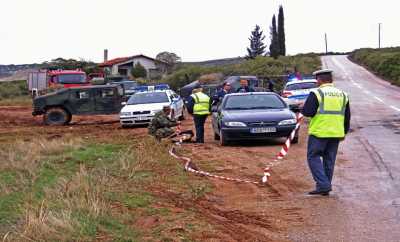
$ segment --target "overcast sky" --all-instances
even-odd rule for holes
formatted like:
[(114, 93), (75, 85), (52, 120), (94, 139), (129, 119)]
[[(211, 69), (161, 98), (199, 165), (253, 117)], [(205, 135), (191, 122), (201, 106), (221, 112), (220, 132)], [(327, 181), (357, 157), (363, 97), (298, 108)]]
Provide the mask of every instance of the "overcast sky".
[(162, 51), (176, 52), (185, 61), (194, 61), (241, 56), (246, 55), (246, 48), (249, 44), (248, 37), (256, 24), (260, 25), (266, 35), (269, 46), (269, 28), (273, 14), (277, 14), (279, 5), (283, 4), (285, 15), (286, 47), (289, 54), (324, 51), (324, 33), (328, 33), (328, 50), (333, 51), (347, 51), (362, 47), (378, 47), (378, 23), (382, 23), (382, 46), (400, 46), (400, 5), (398, 0), (361, 1), (351, 0), (239, 0), (115, 0), (0, 0), (0, 64), (15, 64), (41, 62), (59, 57), (70, 58), (82, 58), (98, 62), (102, 61), (104, 48), (109, 49), (109, 58), (141, 54), (153, 56)]

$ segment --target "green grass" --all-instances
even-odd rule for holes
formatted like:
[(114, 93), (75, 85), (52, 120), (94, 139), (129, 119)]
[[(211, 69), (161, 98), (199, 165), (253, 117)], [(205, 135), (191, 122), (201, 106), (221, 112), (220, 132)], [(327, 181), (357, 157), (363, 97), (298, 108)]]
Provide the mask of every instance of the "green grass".
[[(21, 143), (14, 149), (19, 155), (11, 162), (21, 162), (27, 160), (36, 160), (37, 165), (30, 167), (22, 166), (14, 170), (5, 165), (0, 167), (0, 179), (2, 192), (0, 196), (0, 232), (12, 231), (10, 240), (18, 240), (24, 236), (41, 241), (92, 241), (99, 238), (116, 241), (140, 241), (144, 237), (151, 240), (173, 240), (177, 238), (185, 242), (192, 234), (202, 230), (202, 226), (197, 226), (195, 209), (191, 209), (178, 216), (169, 209), (174, 206), (175, 202), (160, 194), (167, 190), (186, 200), (198, 200), (213, 189), (206, 180), (196, 178), (185, 172), (180, 164), (167, 154), (168, 145), (156, 143), (153, 139), (146, 139), (130, 142), (123, 139), (115, 143), (101, 143), (92, 141), (74, 140), (40, 141), (42, 146)], [(150, 228), (137, 227), (137, 221), (147, 217), (158, 217), (162, 222)], [(190, 231), (178, 231), (172, 236), (170, 230), (176, 227), (176, 220), (180, 223), (191, 222)], [(24, 148), (37, 147), (40, 151), (28, 153), (17, 151)], [(7, 158), (7, 152), (12, 150), (12, 144), (1, 157)]]

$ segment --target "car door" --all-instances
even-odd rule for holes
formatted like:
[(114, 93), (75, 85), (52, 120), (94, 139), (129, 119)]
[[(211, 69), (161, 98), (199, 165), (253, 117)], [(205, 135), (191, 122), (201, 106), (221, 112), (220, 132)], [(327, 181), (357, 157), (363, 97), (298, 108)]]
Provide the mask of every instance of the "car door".
[(221, 104), (219, 104), (217, 105), (212, 107), (212, 125), (215, 133), (219, 134), (219, 122), (221, 114)]
[(117, 101), (117, 96), (116, 89), (112, 87), (108, 88), (105, 88), (97, 89), (95, 93), (95, 104), (96, 108), (95, 109), (97, 113), (104, 113), (104, 114), (117, 112), (119, 110), (114, 110), (116, 109)]
[(94, 111), (93, 92), (92, 94), (91, 89), (76, 89), (78, 90), (73, 90), (70, 97), (69, 104), (71, 108), (71, 110), (74, 110), (74, 113), (79, 114), (84, 114), (89, 113)]

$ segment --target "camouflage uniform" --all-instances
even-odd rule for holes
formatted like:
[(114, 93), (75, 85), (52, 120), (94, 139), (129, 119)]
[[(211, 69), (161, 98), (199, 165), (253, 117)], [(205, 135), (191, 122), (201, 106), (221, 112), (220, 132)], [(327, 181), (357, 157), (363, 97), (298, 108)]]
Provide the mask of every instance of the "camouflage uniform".
[(175, 120), (171, 120), (165, 113), (164, 111), (159, 111), (161, 112), (156, 113), (149, 126), (148, 129), (149, 134), (156, 137), (157, 139), (158, 140), (162, 140), (160, 139), (165, 138), (171, 135), (175, 132), (171, 127), (177, 126), (177, 122)]

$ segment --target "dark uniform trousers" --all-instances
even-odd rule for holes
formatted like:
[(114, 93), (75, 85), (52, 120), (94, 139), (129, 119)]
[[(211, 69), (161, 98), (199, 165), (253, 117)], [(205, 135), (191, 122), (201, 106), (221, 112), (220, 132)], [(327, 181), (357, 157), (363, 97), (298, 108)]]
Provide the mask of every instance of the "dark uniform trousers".
[(207, 118), (208, 115), (200, 115), (194, 114), (193, 116), (196, 132), (196, 142), (199, 143), (204, 143), (204, 128), (205, 122)]
[(340, 140), (337, 138), (318, 138), (310, 134), (308, 140), (307, 161), (313, 177), (317, 185), (316, 189), (319, 191), (325, 191), (333, 189), (331, 184), (333, 176), (336, 157)]

